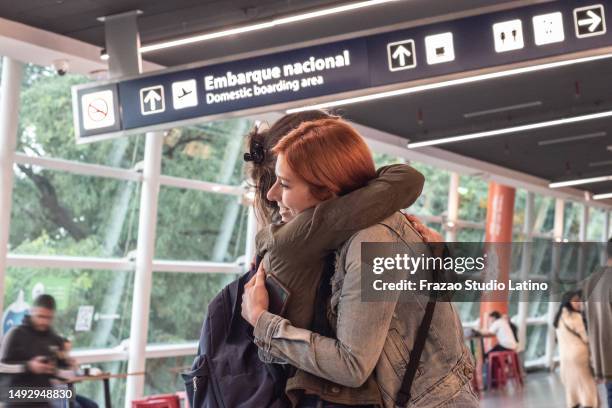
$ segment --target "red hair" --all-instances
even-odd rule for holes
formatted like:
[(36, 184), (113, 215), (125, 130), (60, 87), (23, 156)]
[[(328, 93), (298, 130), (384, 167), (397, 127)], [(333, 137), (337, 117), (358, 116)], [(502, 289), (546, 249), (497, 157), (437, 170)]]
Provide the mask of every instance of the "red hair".
[(376, 177), (375, 165), (370, 150), (362, 137), (345, 121), (338, 119), (322, 119), (304, 123), (281, 139), (273, 150), (276, 155), (282, 154), (290, 168), (310, 186), (310, 190), (314, 197), (320, 200), (329, 199), (332, 194), (342, 195), (362, 187)]

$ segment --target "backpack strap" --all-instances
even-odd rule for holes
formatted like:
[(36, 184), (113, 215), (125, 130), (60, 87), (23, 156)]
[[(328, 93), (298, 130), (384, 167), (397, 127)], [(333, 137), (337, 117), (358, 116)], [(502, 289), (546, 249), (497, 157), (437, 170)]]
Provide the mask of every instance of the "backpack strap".
[(396, 397), (396, 404), (400, 407), (405, 407), (410, 400), (411, 396), (411, 390), (413, 382), (415, 378), (418, 367), (432, 321), (436, 303), (435, 301), (430, 300), (427, 304), (424, 316), (419, 327), (413, 349), (410, 353), (410, 359), (403, 378), (402, 383)]
[[(435, 309), (436, 303), (435, 299), (432, 300), (432, 294), (430, 294), (430, 298), (426, 306), (424, 315), (418, 329), (417, 334), (413, 348), (410, 354), (410, 358), (399, 390), (396, 397), (396, 405), (401, 408), (406, 407), (411, 398), (411, 390), (417, 371), (431, 325)], [(409, 245), (392, 227), (384, 223), (379, 223), (385, 226), (396, 235), (407, 245)], [(437, 281), (438, 275), (437, 269), (435, 269), (432, 275), (433, 281)], [(410, 227), (420, 238), (421, 236), (408, 221)]]

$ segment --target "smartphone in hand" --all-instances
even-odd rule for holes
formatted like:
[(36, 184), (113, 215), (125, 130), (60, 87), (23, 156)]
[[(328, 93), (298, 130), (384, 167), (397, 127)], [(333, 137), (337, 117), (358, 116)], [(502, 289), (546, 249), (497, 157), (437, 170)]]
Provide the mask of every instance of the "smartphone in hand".
[(268, 292), (269, 298), (269, 311), (274, 314), (282, 316), (285, 312), (290, 295), (289, 290), (273, 275), (267, 273), (265, 285)]

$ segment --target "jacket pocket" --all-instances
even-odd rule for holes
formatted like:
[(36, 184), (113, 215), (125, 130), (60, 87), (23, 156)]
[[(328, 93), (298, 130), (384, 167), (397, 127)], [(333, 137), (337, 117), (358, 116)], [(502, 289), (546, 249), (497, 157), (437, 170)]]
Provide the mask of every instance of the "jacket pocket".
[(205, 355), (198, 355), (194, 361), (191, 371), (181, 374), (185, 384), (185, 388), (190, 407), (195, 408), (204, 407), (205, 398), (207, 392), (210, 375), (208, 363)]
[[(396, 328), (391, 328), (388, 333), (387, 340), (384, 345), (383, 350), (388, 359), (401, 383), (407, 367), (410, 360), (410, 353), (411, 351), (404, 338)], [(422, 364), (419, 364), (415, 378), (417, 378), (423, 374), (423, 369)], [(414, 345), (410, 345), (411, 348)]]

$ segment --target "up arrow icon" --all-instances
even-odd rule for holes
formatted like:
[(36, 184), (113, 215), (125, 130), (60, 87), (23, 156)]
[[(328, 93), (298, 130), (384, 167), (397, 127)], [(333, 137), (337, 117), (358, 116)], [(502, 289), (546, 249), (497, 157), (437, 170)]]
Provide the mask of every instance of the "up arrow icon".
[(141, 89), (140, 90), (140, 99), (141, 111), (142, 115), (147, 115), (159, 113), (165, 111), (164, 89), (162, 85), (158, 85)]
[(413, 39), (389, 43), (387, 45), (388, 69), (393, 72), (412, 68), (416, 67), (415, 45)]
[(412, 56), (412, 52), (407, 49), (402, 45), (398, 46), (392, 56), (393, 59), (399, 59), (399, 63), (402, 67), (406, 65), (406, 61), (407, 57), (411, 57)]
[(158, 93), (153, 90), (149, 90), (144, 99), (144, 103), (149, 105), (149, 110), (154, 112), (156, 104), (157, 101), (161, 101), (161, 97)]

